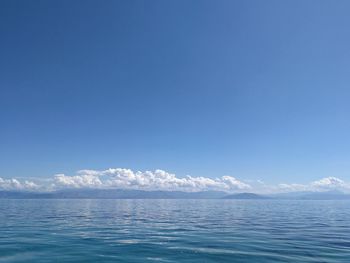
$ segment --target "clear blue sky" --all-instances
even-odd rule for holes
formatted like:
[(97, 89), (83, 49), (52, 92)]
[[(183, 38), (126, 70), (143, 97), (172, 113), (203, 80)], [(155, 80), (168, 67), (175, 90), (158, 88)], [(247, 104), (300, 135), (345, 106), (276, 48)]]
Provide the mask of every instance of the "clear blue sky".
[(231, 175), (241, 179), (261, 179), (267, 182), (306, 182), (326, 176), (336, 176), (348, 180), (350, 175), (350, 1), (114, 1), (16, 1), (2, 0), (0, 7), (0, 177), (46, 177), (56, 173), (71, 173), (80, 169), (105, 169), (111, 167), (123, 167), (138, 170), (164, 169), (180, 176), (186, 175), (215, 177), (225, 175)]

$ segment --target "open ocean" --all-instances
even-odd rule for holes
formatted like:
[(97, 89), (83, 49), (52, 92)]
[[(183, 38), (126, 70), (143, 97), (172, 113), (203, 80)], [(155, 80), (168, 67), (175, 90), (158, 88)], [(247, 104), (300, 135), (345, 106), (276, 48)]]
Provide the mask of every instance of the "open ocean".
[(9, 200), (1, 199), (0, 204), (0, 262), (259, 262), (350, 262), (350, 201), (310, 201), (266, 200)]

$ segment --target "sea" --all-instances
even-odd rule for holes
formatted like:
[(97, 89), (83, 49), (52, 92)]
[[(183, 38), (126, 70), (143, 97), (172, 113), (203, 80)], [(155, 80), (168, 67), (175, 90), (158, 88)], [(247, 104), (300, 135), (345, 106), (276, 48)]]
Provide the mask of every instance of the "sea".
[(269, 262), (345, 262), (350, 263), (350, 201), (270, 200), (112, 200), (72, 200), (68, 199), (54, 200), (34, 199), (30, 200), (0, 199), (0, 262), (155, 262), (255, 262), (260, 263)]

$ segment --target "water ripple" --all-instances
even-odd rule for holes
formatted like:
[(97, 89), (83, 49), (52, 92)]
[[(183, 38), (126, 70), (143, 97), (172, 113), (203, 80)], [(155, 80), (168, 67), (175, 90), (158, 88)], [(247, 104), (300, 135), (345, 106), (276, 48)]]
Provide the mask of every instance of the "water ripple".
[(350, 262), (350, 203), (346, 201), (306, 201), (246, 200), (242, 201), (238, 200), (0, 200), (0, 262), (262, 262)]

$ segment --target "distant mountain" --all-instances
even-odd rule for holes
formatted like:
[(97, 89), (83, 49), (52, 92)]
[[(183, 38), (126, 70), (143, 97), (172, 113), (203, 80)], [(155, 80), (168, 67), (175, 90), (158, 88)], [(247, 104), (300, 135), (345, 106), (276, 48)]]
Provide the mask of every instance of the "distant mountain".
[(260, 195), (252, 193), (236, 193), (238, 194), (233, 194), (224, 196), (222, 199), (271, 199), (270, 197), (262, 195)]
[(37, 192), (15, 191), (0, 191), (0, 199), (70, 199), (242, 199), (249, 199), (253, 200), (260, 199), (277, 199), (300, 200), (350, 200), (350, 194), (346, 194), (338, 191), (316, 192), (296, 192), (267, 195), (262, 195), (251, 193), (245, 193), (227, 194), (226, 192), (218, 191), (187, 192), (177, 191), (154, 191), (134, 190), (112, 189), (67, 189), (65, 190), (50, 192)]
[(223, 197), (227, 195), (227, 193), (218, 191), (187, 192), (175, 191), (154, 191), (132, 190), (110, 189), (71, 189), (67, 190), (64, 190), (52, 192), (47, 192), (43, 193), (37, 192), (11, 191), (0, 191), (0, 198), (19, 199), (218, 199)]
[(283, 193), (269, 194), (268, 196), (275, 199), (299, 199), (303, 196), (312, 192), (301, 191), (299, 192), (291, 192)]
[(38, 199), (51, 198), (52, 194), (50, 193), (31, 192), (23, 191), (9, 191), (3, 190), (5, 191), (0, 191), (0, 199)]
[(272, 195), (270, 196), (277, 199), (282, 199), (303, 200), (350, 200), (350, 194), (346, 194), (342, 192), (338, 191), (327, 191), (323, 192), (298, 192), (284, 193)]
[(329, 191), (327, 192), (315, 192), (306, 194), (300, 197), (302, 198), (299, 199), (306, 200), (350, 200), (350, 195), (342, 192), (336, 191)]

